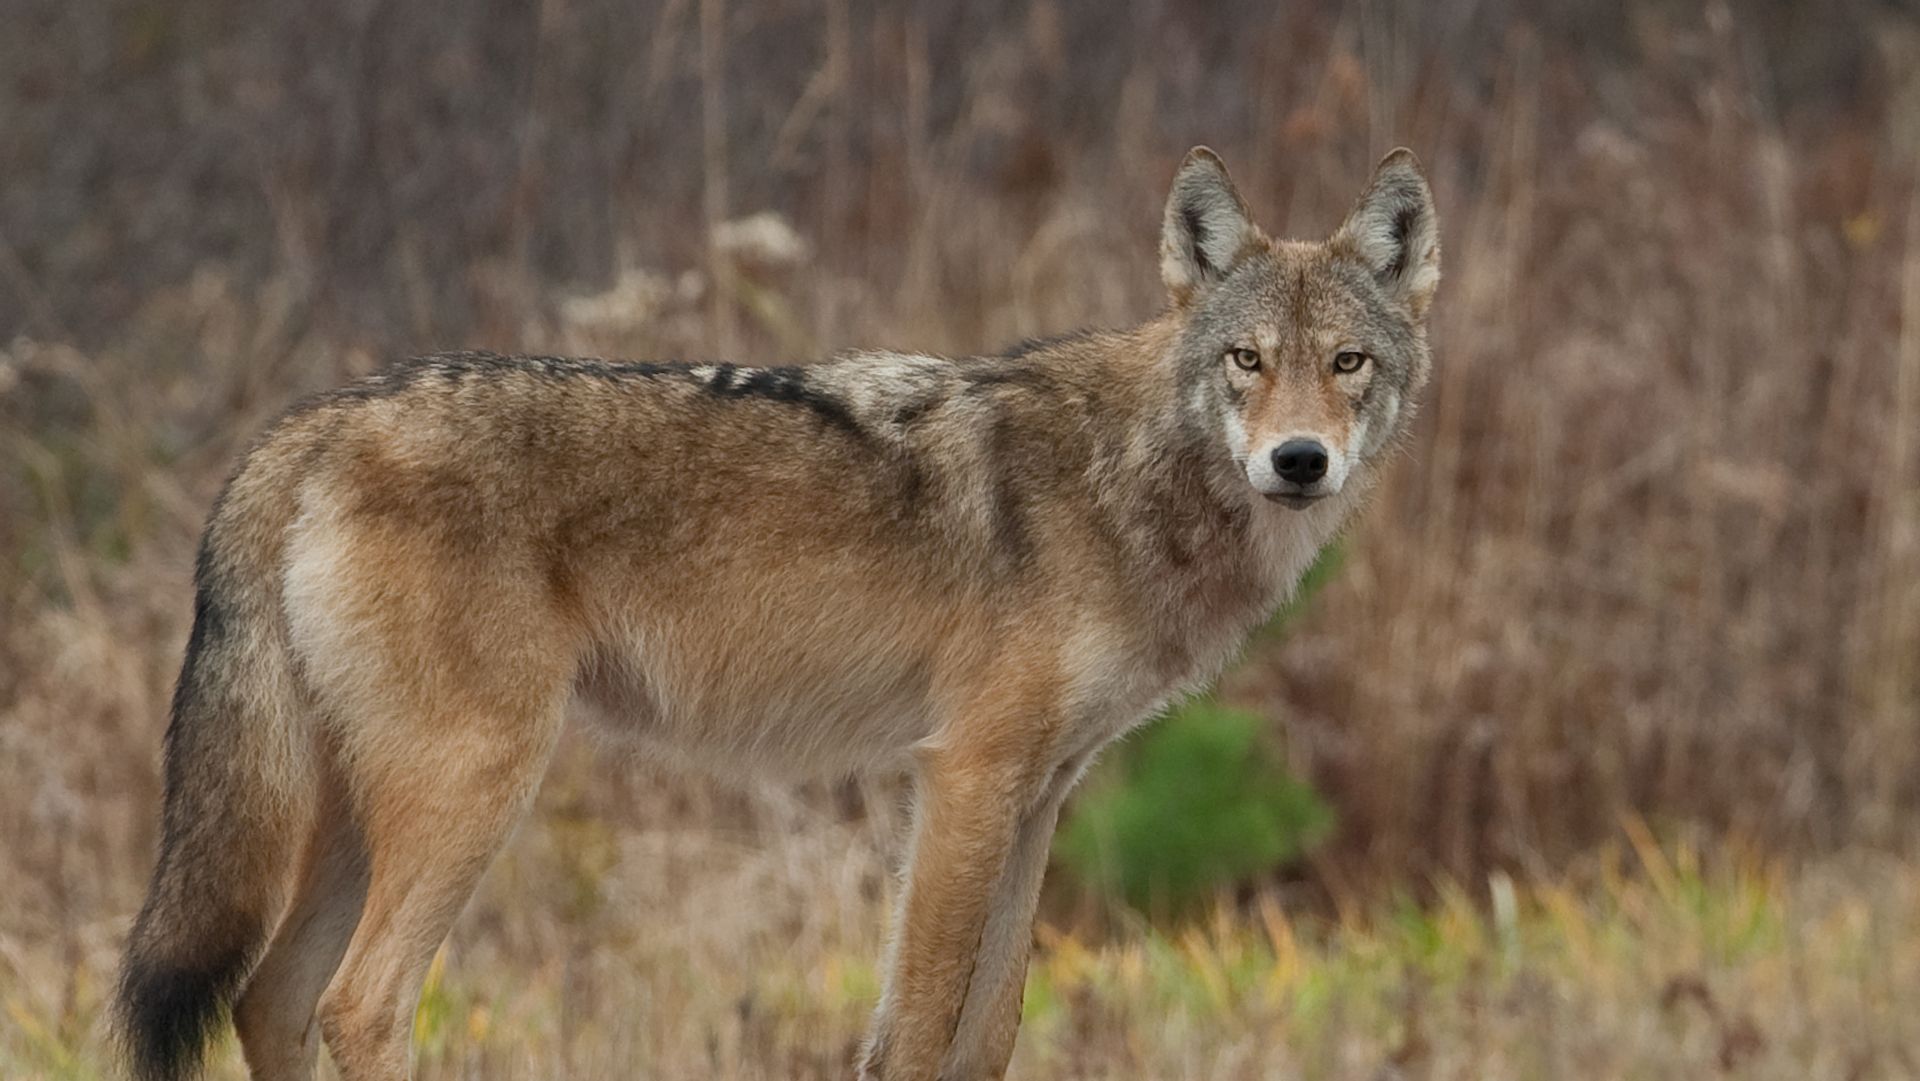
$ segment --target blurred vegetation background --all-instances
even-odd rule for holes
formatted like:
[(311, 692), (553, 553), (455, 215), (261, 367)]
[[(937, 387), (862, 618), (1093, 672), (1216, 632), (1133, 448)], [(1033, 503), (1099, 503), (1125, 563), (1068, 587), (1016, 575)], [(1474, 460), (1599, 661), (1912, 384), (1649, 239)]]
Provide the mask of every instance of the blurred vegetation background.
[[(983, 352), (1028, 335), (1140, 319), (1160, 303), (1153, 244), (1166, 181), (1189, 144), (1217, 147), (1270, 232), (1324, 235), (1385, 149), (1410, 144), (1429, 168), (1441, 209), (1447, 270), (1435, 316), (1436, 375), (1413, 444), (1310, 603), (1189, 712), (1117, 751), (1068, 824), (1046, 906), (1017, 1073), (1080, 1076), (1910, 1076), (1920, 1071), (1910, 1004), (1920, 992), (1914, 843), (1920, 764), (1920, 16), (1900, 2), (1483, 1), (1475, 3), (734, 0), (290, 3), (10, 0), (0, 61), (0, 1074), (99, 1076), (98, 1002), (153, 851), (163, 713), (187, 627), (192, 546), (219, 481), (256, 430), (291, 399), (410, 353), (450, 347), (789, 363), (849, 345)], [(567, 746), (529, 822), (458, 929), (420, 1021), (428, 1076), (839, 1076), (874, 990), (873, 960), (900, 815), (893, 781), (740, 790)], [(1145, 855), (1110, 863), (1128, 821)]]

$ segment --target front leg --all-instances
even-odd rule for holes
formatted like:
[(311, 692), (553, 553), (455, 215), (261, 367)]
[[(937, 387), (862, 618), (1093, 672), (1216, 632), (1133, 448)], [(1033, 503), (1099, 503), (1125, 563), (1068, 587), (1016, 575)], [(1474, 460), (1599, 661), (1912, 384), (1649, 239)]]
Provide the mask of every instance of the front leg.
[(1018, 1029), (1031, 945), (1033, 920), (1055, 828), (1062, 805), (1092, 756), (1081, 756), (1056, 768), (1038, 805), (1028, 812), (1018, 827), (1013, 848), (994, 893), (965, 1006), (940, 1076), (947, 1081), (965, 1081), (1003, 1077), (1011, 1058)]
[[(935, 1081), (952, 1045), (976, 975), (975, 964), (990, 926), (1008, 921), (999, 887), (1045, 778), (1034, 780), (1032, 758), (1006, 740), (978, 740), (970, 737), (924, 758), (919, 778), (912, 852), (894, 934), (886, 983), (862, 1059), (862, 1081)], [(1030, 717), (1022, 719), (1030, 732), (1038, 728)]]

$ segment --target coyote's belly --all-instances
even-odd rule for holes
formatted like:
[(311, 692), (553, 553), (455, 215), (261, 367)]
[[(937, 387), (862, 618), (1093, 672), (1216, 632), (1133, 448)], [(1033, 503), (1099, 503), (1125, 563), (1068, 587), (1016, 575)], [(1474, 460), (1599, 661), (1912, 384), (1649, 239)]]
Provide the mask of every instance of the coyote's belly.
[(630, 632), (623, 642), (599, 646), (589, 657), (576, 684), (576, 699), (585, 717), (598, 732), (668, 757), (714, 768), (747, 768), (774, 776), (822, 776), (900, 762), (934, 727), (938, 648), (883, 620), (853, 618), (827, 602), (787, 619), (769, 619), (745, 602), (735, 611), (712, 611), (697, 618), (657, 618)]

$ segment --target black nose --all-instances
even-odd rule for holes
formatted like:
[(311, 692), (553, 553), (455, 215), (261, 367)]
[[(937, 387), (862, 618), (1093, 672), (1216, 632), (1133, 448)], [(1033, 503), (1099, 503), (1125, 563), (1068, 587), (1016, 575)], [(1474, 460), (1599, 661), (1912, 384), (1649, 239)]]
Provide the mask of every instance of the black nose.
[(1328, 463), (1328, 456), (1325, 448), (1319, 441), (1304, 439), (1288, 440), (1273, 451), (1272, 458), (1275, 471), (1282, 480), (1304, 487), (1312, 485), (1326, 475)]

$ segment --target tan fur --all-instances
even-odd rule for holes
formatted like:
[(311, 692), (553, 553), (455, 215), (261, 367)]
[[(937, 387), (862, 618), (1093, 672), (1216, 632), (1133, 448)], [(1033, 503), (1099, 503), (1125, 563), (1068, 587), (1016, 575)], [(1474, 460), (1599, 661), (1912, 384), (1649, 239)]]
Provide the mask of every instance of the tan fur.
[[(273, 882), (229, 890), (262, 916), (259, 936), (221, 946), (239, 984), (236, 1020), (256, 1078), (310, 1078), (320, 1033), (348, 1081), (405, 1078), (414, 1001), (433, 952), (535, 790), (571, 700), (609, 737), (712, 769), (813, 774), (906, 767), (918, 778), (915, 826), (883, 993), (859, 1072), (887, 1080), (998, 1077), (1011, 1055), (1038, 889), (1060, 804), (1101, 746), (1209, 679), (1278, 604), (1371, 485), (1375, 453), (1400, 429), (1425, 373), (1424, 296), (1402, 296), (1380, 256), (1384, 225), (1364, 234), (1374, 264), (1330, 246), (1270, 242), (1253, 227), (1216, 158), (1192, 157), (1176, 185), (1161, 253), (1173, 307), (1133, 330), (1085, 334), (986, 359), (855, 353), (803, 370), (654, 366), (466, 355), (425, 358), (296, 408), (250, 453), (215, 513), (200, 574), (201, 614), (170, 748), (168, 848), (130, 951), (124, 1010), (149, 1043), (143, 1076), (177, 1076), (153, 987), (210, 954), (168, 894), (178, 863), (219, 878), (209, 818), (172, 810), (236, 799), (278, 809), (258, 828), (230, 819), (233, 867)], [(1317, 434), (1350, 458), (1343, 484), (1307, 505), (1279, 506), (1250, 478), (1249, 447), (1299, 431)], [(1330, 374), (1332, 349), (1379, 348), (1378, 377)], [(1246, 343), (1268, 358), (1259, 372), (1229, 371), (1222, 350)], [(226, 763), (187, 748), (221, 739)], [(1404, 179), (1390, 157), (1374, 185)]]

